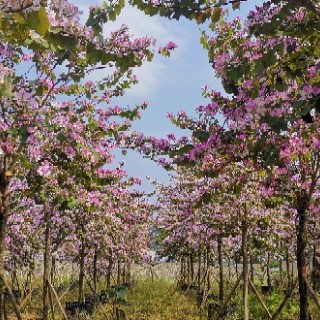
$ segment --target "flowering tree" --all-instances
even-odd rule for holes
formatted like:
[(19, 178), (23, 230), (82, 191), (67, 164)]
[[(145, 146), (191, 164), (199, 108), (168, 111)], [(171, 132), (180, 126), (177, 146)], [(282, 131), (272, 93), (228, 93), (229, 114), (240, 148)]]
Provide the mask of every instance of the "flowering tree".
[[(173, 254), (183, 256), (188, 252), (198, 252), (204, 248), (217, 248), (219, 265), (220, 273), (219, 299), (222, 307), (228, 302), (224, 300), (224, 275), (222, 259), (222, 245), (229, 253), (229, 258), (231, 254), (242, 257), (244, 290), (243, 295), (245, 318), (248, 313), (249, 262), (257, 246), (263, 250), (273, 251), (283, 238), (293, 236), (295, 230), (293, 217), (289, 221), (284, 199), (277, 199), (273, 190), (268, 186), (270, 182), (267, 176), (252, 164), (232, 163), (224, 166), (221, 172), (213, 177), (208, 177), (207, 171), (200, 174), (199, 162), (194, 169), (184, 170), (178, 170), (178, 175), (172, 179), (170, 185), (166, 186), (159, 185), (159, 226), (162, 230), (163, 242)], [(227, 248), (227, 244), (231, 244), (231, 248)]]
[[(34, 199), (34, 205), (43, 206), (43, 210), (29, 210), (34, 216), (34, 225), (43, 225), (46, 236), (47, 254), (52, 242), (57, 245), (63, 243), (58, 230), (53, 230), (52, 221), (62, 219), (64, 215), (71, 215), (73, 209), (85, 203), (96, 204), (109, 186), (109, 194), (114, 187), (113, 182), (122, 176), (118, 168), (105, 169), (105, 165), (110, 166), (114, 158), (113, 150), (119, 146), (118, 139), (130, 126), (131, 121), (139, 116), (139, 110), (145, 108), (145, 104), (129, 109), (109, 105), (113, 97), (123, 95), (125, 90), (137, 81), (130, 69), (153, 57), (152, 48), (154, 40), (150, 38), (132, 38), (127, 27), (123, 26), (104, 39), (102, 32), (103, 23), (110, 19), (114, 19), (123, 6), (123, 1), (113, 6), (92, 7), (86, 25), (81, 25), (79, 9), (67, 1), (35, 2), (30, 1), (18, 2), (9, 1), (2, 3), (0, 36), (2, 40), (0, 51), (1, 64), (0, 69), (0, 207), (0, 275), (4, 272), (4, 257), (8, 248), (14, 250), (14, 246), (10, 246), (10, 240), (15, 239), (14, 230), (19, 231), (14, 225), (19, 218), (12, 208), (19, 207), (22, 216), (23, 202), (29, 198)], [(104, 76), (95, 81), (97, 70), (104, 70)], [(43, 317), (47, 319), (48, 311), (44, 305)], [(88, 210), (80, 210), (84, 218)], [(115, 200), (111, 197), (104, 200), (111, 202)], [(46, 287), (47, 273), (44, 283)], [(50, 262), (50, 256), (46, 261)]]
[[(294, 216), (297, 223), (296, 251), (298, 266), (300, 301), (300, 319), (309, 319), (308, 296), (308, 285), (306, 278), (307, 221), (310, 214), (310, 206), (316, 198), (319, 176), (318, 151), (316, 146), (318, 142), (319, 100), (320, 89), (318, 44), (319, 40), (319, 5), (317, 1), (303, 1), (297, 6), (295, 2), (277, 1), (270, 1), (251, 11), (243, 28), (238, 18), (230, 22), (224, 17), (225, 11), (220, 7), (231, 2), (236, 8), (241, 1), (221, 1), (217, 3), (209, 1), (190, 2), (183, 4), (179, 1), (132, 1), (149, 15), (158, 13), (178, 19), (181, 15), (201, 22), (211, 16), (212, 20), (210, 27), (214, 33), (213, 38), (203, 31), (201, 40), (208, 53), (216, 74), (221, 80), (228, 97), (214, 91), (205, 90), (204, 95), (211, 99), (211, 103), (200, 107), (199, 120), (189, 119), (185, 113), (180, 113), (176, 118), (172, 117), (172, 121), (182, 127), (192, 129), (195, 140), (186, 145), (178, 141), (176, 150), (172, 152), (168, 143), (162, 141), (163, 150), (169, 153), (178, 164), (192, 163), (200, 165), (209, 175), (222, 174), (230, 163), (243, 163), (245, 167), (252, 161), (257, 171), (264, 170), (270, 178), (270, 192), (281, 195), (289, 201), (291, 208), (295, 208)], [(218, 114), (224, 116), (224, 124), (219, 123), (215, 118)]]

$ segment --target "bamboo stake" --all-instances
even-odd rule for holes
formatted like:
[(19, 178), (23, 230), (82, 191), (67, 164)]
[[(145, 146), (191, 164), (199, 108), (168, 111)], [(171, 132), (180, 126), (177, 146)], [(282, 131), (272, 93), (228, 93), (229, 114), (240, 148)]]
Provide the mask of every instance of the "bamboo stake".
[(23, 320), (21, 313), (17, 304), (10, 288), (7, 282), (6, 281), (5, 277), (0, 272), (0, 278), (3, 283), (4, 284), (9, 295), (9, 297), (11, 301), (16, 315), (18, 320)]
[(49, 294), (50, 307), (51, 307), (52, 320), (55, 320), (54, 307), (53, 299), (52, 294), (53, 293), (49, 290), (48, 294)]
[(287, 301), (290, 297), (294, 289), (297, 285), (298, 283), (298, 279), (296, 279), (292, 286), (291, 286), (286, 294), (285, 298), (284, 299), (274, 314), (273, 313), (272, 320), (275, 320), (280, 314)]
[[(84, 273), (84, 276), (93, 294), (96, 294), (94, 289), (88, 279), (86, 275)], [(108, 315), (107, 314), (103, 309), (102, 312), (106, 319), (108, 318)], [(98, 300), (98, 304), (101, 308), (102, 307), (102, 303), (99, 301)]]
[(96, 291), (92, 285), (90, 281), (84, 272), (84, 277), (91, 290), (95, 295), (96, 293)]
[(50, 288), (54, 296), (61, 311), (65, 320), (68, 320), (68, 318), (63, 307), (55, 290), (53, 286), (49, 280), (48, 282), (49, 288)]
[(320, 303), (317, 297), (317, 296), (314, 291), (310, 285), (308, 281), (306, 281), (308, 289), (311, 295), (311, 296), (315, 303), (318, 309), (320, 310)]
[[(230, 292), (226, 298), (225, 300), (220, 307), (220, 310), (223, 310), (226, 306), (229, 301), (232, 297), (238, 286), (243, 277), (243, 273), (241, 273), (236, 282), (232, 288)], [(220, 317), (219, 312), (218, 315), (217, 319), (221, 318)]]
[(257, 296), (258, 300), (268, 315), (269, 318), (272, 319), (272, 316), (264, 302), (261, 297), (259, 293), (252, 282), (252, 281), (249, 277), (249, 284), (253, 290), (254, 294)]

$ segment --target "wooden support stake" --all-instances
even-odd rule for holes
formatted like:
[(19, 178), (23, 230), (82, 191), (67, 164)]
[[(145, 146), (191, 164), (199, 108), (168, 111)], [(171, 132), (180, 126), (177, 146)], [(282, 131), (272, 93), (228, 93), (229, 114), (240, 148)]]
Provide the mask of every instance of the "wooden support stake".
[[(225, 300), (220, 307), (220, 310), (224, 310), (224, 309), (229, 301), (232, 297), (236, 290), (239, 284), (243, 278), (243, 271), (238, 278), (236, 282), (232, 288), (230, 292), (227, 296)], [(218, 312), (218, 316), (217, 319), (220, 319), (220, 316)]]
[(249, 284), (253, 290), (254, 294), (257, 296), (258, 300), (268, 315), (269, 319), (272, 319), (272, 316), (264, 302), (261, 297), (259, 293), (252, 282), (252, 281), (249, 277)]
[(69, 292), (71, 285), (70, 285), (67, 287), (68, 288), (64, 290), (64, 293), (63, 291), (59, 297), (60, 302), (64, 296)]
[(95, 293), (95, 291), (90, 281), (84, 272), (84, 277), (91, 290), (93, 293), (94, 295)]
[(307, 286), (311, 296), (315, 303), (318, 309), (320, 310), (320, 303), (318, 298), (316, 294), (310, 285), (308, 281), (306, 281)]
[[(86, 275), (84, 273), (84, 277), (88, 284), (93, 294), (96, 294), (95, 291)], [(102, 312), (106, 319), (108, 318), (108, 317), (107, 313), (105, 313), (104, 309)], [(98, 300), (98, 304), (101, 308), (102, 307), (102, 303), (99, 301)]]
[(12, 303), (14, 310), (14, 311), (16, 315), (18, 320), (23, 320), (21, 313), (15, 299), (9, 286), (7, 282), (6, 281), (5, 277), (0, 272), (0, 278), (3, 283), (5, 286), (9, 296), (10, 300)]
[(52, 292), (50, 289), (48, 292), (50, 304), (51, 312), (52, 316), (52, 320), (55, 320), (55, 316), (54, 312), (55, 310), (53, 301)]
[(290, 297), (293, 291), (297, 285), (298, 283), (298, 279), (296, 279), (292, 286), (288, 290), (284, 299), (274, 314), (273, 313), (272, 320), (275, 320), (280, 314), (283, 308)]
[(22, 311), (25, 305), (28, 301), (32, 295), (32, 290), (30, 290), (28, 294), (27, 294), (23, 300), (19, 305), (19, 307)]
[(62, 313), (65, 320), (68, 320), (68, 318), (64, 309), (62, 305), (54, 288), (50, 281), (48, 281), (48, 283), (49, 287), (53, 294), (60, 309)]

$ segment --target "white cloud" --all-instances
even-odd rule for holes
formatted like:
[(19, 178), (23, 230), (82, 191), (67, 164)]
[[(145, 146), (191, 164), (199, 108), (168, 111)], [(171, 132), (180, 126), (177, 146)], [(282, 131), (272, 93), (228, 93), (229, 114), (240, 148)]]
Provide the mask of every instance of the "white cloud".
[[(136, 37), (143, 37), (148, 36), (156, 39), (156, 48), (166, 45), (170, 40), (178, 44), (178, 48), (172, 55), (171, 59), (176, 61), (181, 59), (182, 56), (187, 47), (188, 38), (188, 34), (180, 24), (157, 16), (150, 17), (132, 6), (127, 5), (115, 22), (109, 21), (104, 28), (104, 33), (106, 38), (110, 32), (115, 30), (123, 24), (128, 25), (130, 33)], [(166, 77), (166, 73), (169, 67), (166, 59), (163, 59), (155, 57), (152, 62), (144, 62), (143, 66), (139, 68), (135, 68), (134, 73), (138, 76), (139, 83), (126, 92), (127, 95), (133, 97), (139, 97), (144, 100), (154, 93), (160, 84)], [(84, 1), (79, 4), (78, 3), (79, 9), (83, 11), (85, 17), (87, 17), (89, 5), (95, 4)], [(95, 73), (95, 78), (99, 76), (99, 73)]]

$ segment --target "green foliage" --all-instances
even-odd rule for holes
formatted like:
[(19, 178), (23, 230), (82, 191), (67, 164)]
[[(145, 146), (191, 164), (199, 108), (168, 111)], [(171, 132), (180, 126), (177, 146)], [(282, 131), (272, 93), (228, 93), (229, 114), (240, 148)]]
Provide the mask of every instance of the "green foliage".
[(151, 16), (158, 15), (172, 19), (179, 20), (184, 17), (190, 20), (195, 20), (197, 24), (201, 24), (211, 19), (214, 24), (219, 21), (222, 14), (222, 7), (230, 5), (230, 7), (234, 10), (238, 9), (240, 5), (241, 1), (219, 0), (201, 0), (197, 1), (189, 0), (179, 1), (181, 0), (161, 1), (159, 5), (154, 5), (142, 0), (130, 0), (129, 3), (135, 6), (142, 11)]
[(128, 303), (126, 297), (126, 295), (128, 288), (129, 287), (124, 284), (120, 285), (118, 285), (113, 287), (109, 290), (107, 291), (108, 293), (109, 298), (111, 299), (113, 304), (117, 304), (118, 305), (122, 304), (127, 305)]
[(47, 15), (46, 10), (43, 6), (38, 10), (32, 11), (27, 15), (26, 22), (28, 27), (32, 30), (36, 31), (39, 35), (44, 36), (48, 30), (49, 28), (49, 20)]
[(111, 2), (103, 1), (102, 5), (100, 7), (96, 7), (95, 9), (91, 11), (88, 19), (85, 26), (89, 26), (93, 28), (95, 35), (99, 36), (102, 32), (102, 24), (108, 21), (115, 21), (117, 17), (121, 12), (125, 5), (125, 1), (123, 0), (117, 0), (119, 1)]
[[(297, 299), (289, 299), (282, 311), (280, 319), (285, 320), (291, 320), (298, 319), (299, 311), (299, 305)], [(250, 312), (254, 317), (255, 319), (259, 320), (263, 320), (267, 318), (266, 312), (265, 311), (255, 296), (251, 294), (250, 296), (249, 305)], [(271, 313), (275, 312), (281, 303), (284, 297), (284, 294), (276, 293), (264, 295), (263, 298), (265, 302)]]

